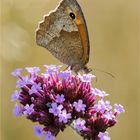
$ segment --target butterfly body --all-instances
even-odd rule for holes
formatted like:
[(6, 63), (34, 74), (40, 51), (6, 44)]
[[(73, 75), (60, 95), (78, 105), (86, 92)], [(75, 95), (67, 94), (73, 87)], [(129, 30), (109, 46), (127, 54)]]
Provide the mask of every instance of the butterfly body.
[(62, 0), (55, 10), (51, 12), (43, 18), (45, 19), (40, 23), (36, 33), (36, 40), (37, 44), (41, 46), (46, 48), (48, 50), (58, 59), (63, 63), (68, 65), (69, 66), (76, 72), (80, 70), (84, 70), (85, 72), (89, 72), (88, 68), (86, 66), (89, 60), (89, 41), (87, 28), (85, 20), (81, 9), (79, 5), (76, 0)]

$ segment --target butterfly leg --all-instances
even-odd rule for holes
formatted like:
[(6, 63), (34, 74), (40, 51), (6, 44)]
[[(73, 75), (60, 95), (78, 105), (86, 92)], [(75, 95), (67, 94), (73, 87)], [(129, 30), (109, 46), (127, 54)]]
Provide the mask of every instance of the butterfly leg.
[(68, 70), (72, 70), (71, 66), (67, 66), (64, 70), (64, 71)]

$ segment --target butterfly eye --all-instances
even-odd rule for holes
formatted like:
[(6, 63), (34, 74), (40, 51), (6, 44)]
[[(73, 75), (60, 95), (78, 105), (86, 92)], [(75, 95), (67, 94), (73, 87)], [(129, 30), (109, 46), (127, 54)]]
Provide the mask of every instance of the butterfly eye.
[(70, 14), (69, 14), (72, 19), (75, 19), (75, 14), (71, 12)]

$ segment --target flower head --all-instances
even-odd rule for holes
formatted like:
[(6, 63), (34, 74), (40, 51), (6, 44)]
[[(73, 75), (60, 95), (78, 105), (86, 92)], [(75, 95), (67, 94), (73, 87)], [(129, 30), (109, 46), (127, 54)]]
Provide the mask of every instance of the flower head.
[(80, 74), (76, 75), (72, 74), (72, 71), (68, 70), (64, 71), (60, 71), (60, 66), (50, 65), (52, 66), (45, 65), (46, 71), (39, 74), (41, 68), (35, 67), (27, 67), (26, 70), (29, 74), (21, 76), (21, 69), (17, 69), (11, 74), (17, 77), (18, 79), (16, 83), (16, 87), (18, 88), (11, 97), (11, 101), (18, 101), (19, 104), (16, 103), (13, 111), (15, 116), (19, 116), (24, 115), (27, 119), (40, 124), (34, 126), (34, 134), (39, 137), (44, 137), (44, 140), (54, 140), (60, 131), (64, 131), (65, 128), (69, 125), (85, 139), (91, 140), (94, 139), (106, 140), (110, 140), (107, 132), (105, 132), (107, 129), (115, 125), (117, 121), (115, 117), (125, 110), (120, 104), (114, 104), (114, 110), (113, 112), (112, 107), (109, 101), (104, 100), (104, 97), (109, 95), (107, 93), (101, 90), (92, 87), (91, 80), (95, 76), (91, 74), (86, 74), (82, 75)]
[(20, 78), (16, 83), (16, 87), (18, 88), (21, 88), (29, 84), (32, 84), (32, 80), (31, 79), (30, 80), (28, 76), (24, 76), (24, 78), (23, 76), (21, 80)]
[(109, 120), (114, 119), (115, 118), (114, 114), (110, 111), (106, 111), (103, 115), (103, 117)]
[(59, 116), (63, 108), (63, 106), (61, 105), (57, 105), (57, 103), (52, 103), (51, 105), (51, 109), (50, 107), (49, 112), (53, 114), (55, 116)]
[(30, 90), (29, 89), (29, 93), (30, 95), (39, 91), (43, 88), (41, 88), (41, 83), (35, 84), (37, 83), (33, 84)]
[(59, 122), (67, 123), (69, 121), (67, 120), (71, 118), (71, 113), (67, 113), (67, 112), (68, 111), (64, 110), (60, 113), (62, 114), (59, 114)]
[(53, 74), (57, 72), (58, 72), (58, 71), (61, 67), (62, 66), (49, 65), (44, 65), (46, 68), (46, 73), (49, 74)]
[(105, 101), (101, 99), (101, 100), (98, 101), (98, 104), (94, 105), (94, 107), (93, 107), (95, 111), (102, 113), (104, 113), (106, 111), (110, 111), (112, 108), (112, 106), (111, 106), (109, 101)]
[(45, 135), (44, 140), (55, 140), (54, 134), (53, 136), (52, 133), (49, 131), (45, 133)]
[(117, 114), (121, 114), (119, 113), (125, 112), (125, 111), (122, 105), (118, 104), (115, 104), (114, 107), (114, 112)]
[(78, 75), (79, 77), (82, 81), (83, 82), (89, 82), (90, 83), (92, 78), (95, 78), (97, 76), (90, 74), (86, 74), (80, 75), (81, 74)]
[(80, 132), (81, 130), (85, 130), (86, 129), (85, 125), (86, 121), (79, 118), (76, 120), (74, 120), (73, 124), (73, 128)]
[(16, 115), (14, 116), (18, 116), (17, 117), (22, 115), (23, 113), (23, 107), (17, 104), (16, 103), (13, 111), (13, 113)]
[(18, 100), (20, 93), (21, 92), (17, 90), (12, 94), (11, 99), (11, 101), (14, 101)]
[(29, 72), (31, 74), (38, 74), (38, 73), (40, 70), (40, 68), (38, 67), (26, 67), (27, 72)]
[(25, 108), (24, 106), (25, 111), (22, 113), (26, 116), (27, 116), (31, 115), (34, 111), (34, 104), (28, 105), (30, 104), (26, 104)]
[(103, 133), (101, 132), (100, 131), (99, 136), (100, 140), (111, 140), (109, 136), (108, 132)]
[(65, 70), (67, 71), (61, 71), (58, 75), (59, 78), (65, 79), (70, 77), (71, 75), (71, 71), (69, 70)]
[(64, 95), (62, 93), (61, 95), (57, 94), (56, 98), (56, 102), (59, 103), (63, 103), (65, 100)]
[(86, 106), (87, 105), (83, 104), (83, 100), (78, 100), (78, 102), (74, 102), (73, 105), (74, 106), (76, 111), (78, 112), (83, 111), (85, 111)]
[(94, 94), (102, 98), (105, 98), (103, 97), (110, 95), (108, 94), (104, 91), (102, 91), (96, 88), (94, 88), (93, 91)]
[(43, 126), (35, 125), (34, 128), (34, 135), (39, 136), (37, 137), (42, 137), (43, 133)]
[(16, 77), (20, 76), (21, 74), (22, 69), (21, 68), (17, 68), (19, 69), (14, 70), (11, 74)]

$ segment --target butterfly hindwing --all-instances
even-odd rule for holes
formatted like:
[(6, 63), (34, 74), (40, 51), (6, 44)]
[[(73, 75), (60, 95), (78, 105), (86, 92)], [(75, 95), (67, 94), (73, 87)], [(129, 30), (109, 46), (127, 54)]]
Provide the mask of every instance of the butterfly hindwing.
[(88, 61), (89, 57), (89, 45), (88, 34), (86, 25), (84, 17), (81, 9), (79, 5), (76, 0), (61, 0), (60, 4), (58, 5), (56, 9), (44, 17), (44, 20), (40, 23), (38, 28), (36, 32), (36, 41), (38, 45), (44, 47), (48, 50), (58, 59), (62, 62), (70, 66), (74, 69), (76, 69), (73, 71), (80, 71), (78, 70), (83, 69), (87, 66), (85, 66)]
[(62, 62), (68, 65), (73, 65), (77, 63), (79, 63), (80, 60), (81, 62), (82, 54), (81, 40), (79, 34), (78, 29), (74, 22), (63, 10), (66, 10), (59, 7), (63, 5), (60, 5), (56, 10), (52, 12), (48, 15), (44, 17), (44, 19), (40, 24), (38, 30), (37, 28), (36, 37), (37, 44), (46, 48), (58, 59)]

